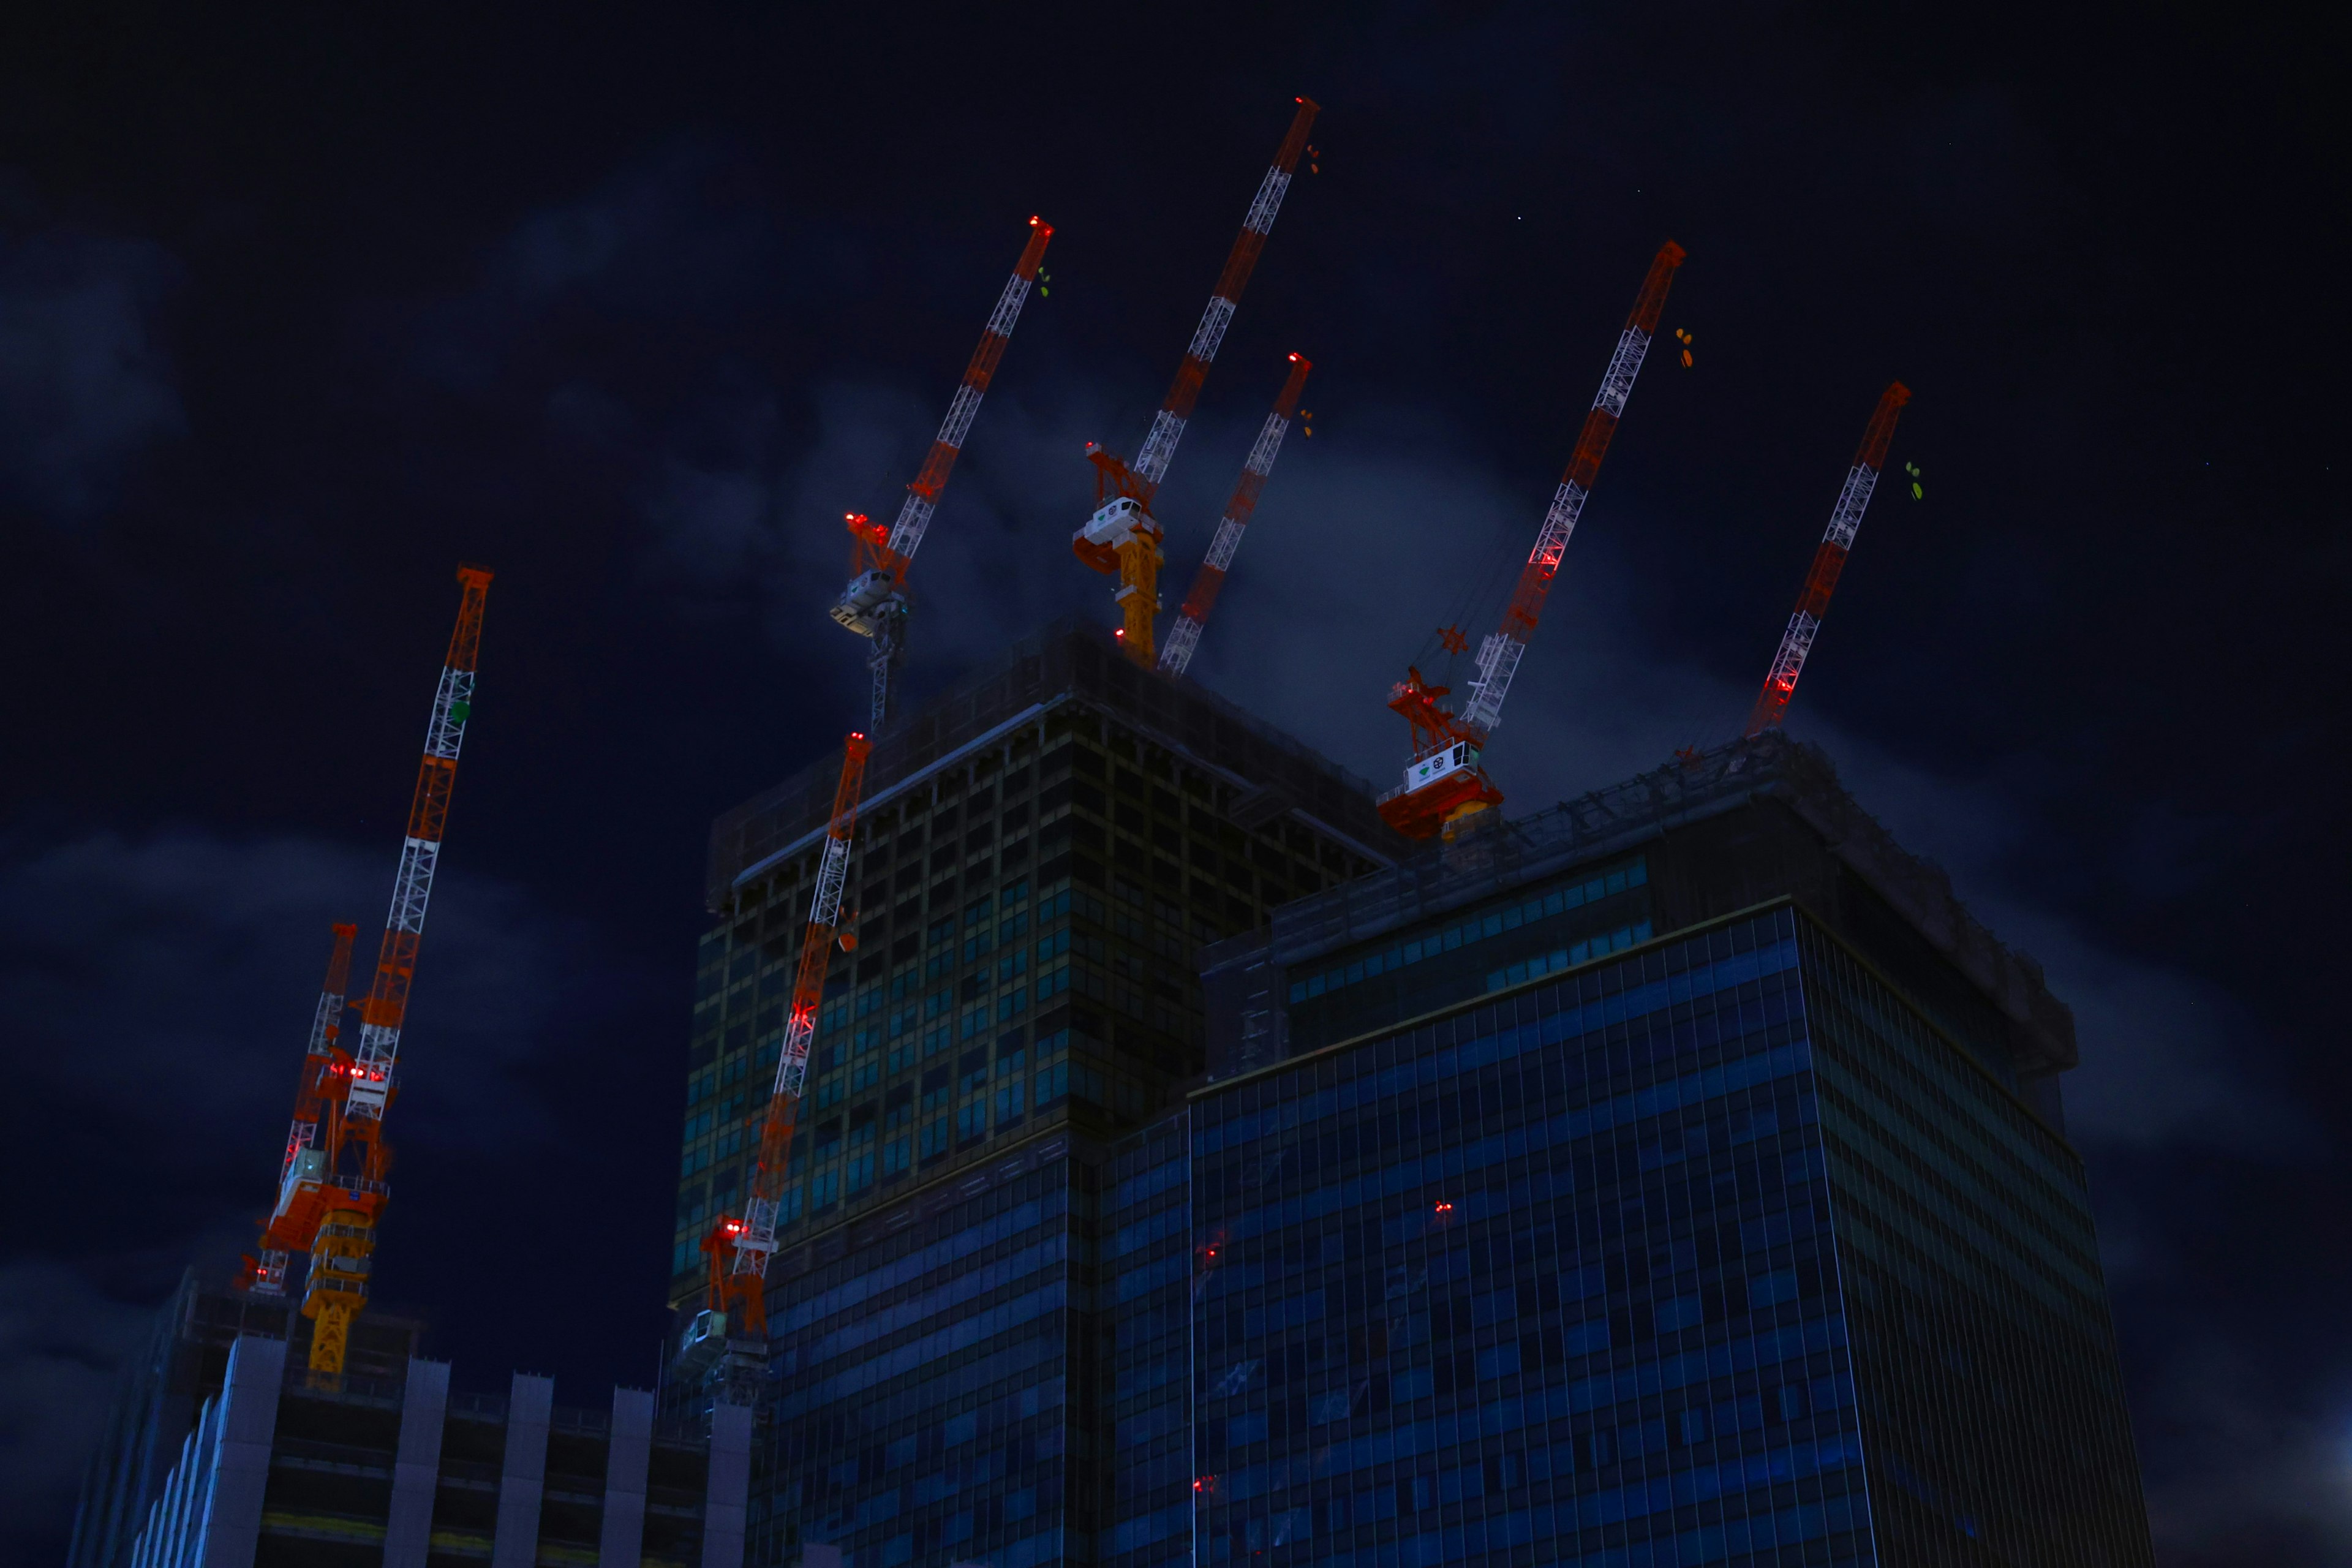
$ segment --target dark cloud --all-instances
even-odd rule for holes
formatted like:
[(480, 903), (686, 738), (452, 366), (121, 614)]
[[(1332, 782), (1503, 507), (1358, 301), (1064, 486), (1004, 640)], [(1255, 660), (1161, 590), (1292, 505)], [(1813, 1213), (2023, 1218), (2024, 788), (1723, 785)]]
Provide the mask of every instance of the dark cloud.
[[(25, 1048), (24, 1069), (52, 1094), (130, 1119), (151, 1146), (196, 1163), (269, 1146), (268, 1138), (236, 1137), (283, 1119), (309, 1028), (334, 919), (360, 926), (352, 987), (364, 994), (391, 884), (391, 855), (285, 837), (239, 841), (184, 829), (132, 839), (109, 834), (39, 847), (19, 840), (0, 862), (0, 1003)], [(531, 1100), (507, 1076), (535, 1049), (558, 1000), (583, 980), (584, 932), (541, 910), (526, 892), (454, 868), (437, 880), (420, 972), (431, 973), (402, 1043), (404, 1066), (425, 1060), (436, 1119), (457, 1116), (461, 1139), (544, 1135)]]
[(69, 1515), (87, 1458), (100, 1437), (122, 1370), (143, 1350), (154, 1328), (152, 1306), (109, 1299), (80, 1271), (56, 1261), (23, 1258), (0, 1265), (0, 1531), (15, 1542), (51, 1538), (60, 1518)]
[(0, 499), (57, 522), (79, 525), (114, 506), (135, 463), (154, 443), (186, 433), (186, 416), (160, 333), (158, 311), (182, 273), (169, 253), (151, 241), (102, 236), (39, 218), (30, 202), (0, 186)]
[[(2168, 1563), (2188, 1568), (2259, 1561), (2352, 1561), (2352, 1515), (2347, 1515), (2347, 1490), (2352, 1488), (2352, 1394), (2339, 1376), (2278, 1378), (2274, 1370), (2227, 1342), (2191, 1342), (2139, 1398), (2142, 1423), (2160, 1434), (2150, 1500), (2151, 1523)], [(2172, 1457), (2183, 1450), (2198, 1456), (2192, 1464)]]

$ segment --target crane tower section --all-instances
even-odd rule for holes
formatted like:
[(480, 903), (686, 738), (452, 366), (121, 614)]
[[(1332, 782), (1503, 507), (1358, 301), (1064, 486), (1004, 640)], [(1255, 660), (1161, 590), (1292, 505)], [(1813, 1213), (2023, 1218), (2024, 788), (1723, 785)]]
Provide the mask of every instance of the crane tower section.
[(1476, 654), (1476, 677), (1459, 713), (1440, 703), (1451, 689), (1429, 684), (1417, 668), (1391, 689), (1389, 706), (1408, 721), (1413, 746), (1402, 784), (1380, 799), (1382, 818), (1405, 837), (1428, 838), (1467, 815), (1498, 804), (1503, 796), (1481, 766), (1482, 751), (1500, 721), (1503, 705), (1649, 347), (1658, 329), (1665, 297), (1686, 252), (1670, 240), (1654, 256), (1608, 364), (1601, 384), (1496, 629), (1486, 637)]
[(1900, 381), (1889, 384), (1879, 399), (1845, 480), (1789, 623), (1751, 713), (1745, 733), (1748, 738), (1780, 724), (1878, 479), (1900, 411), (1912, 395)]
[(1289, 354), (1290, 373), (1253, 447), (1207, 552), (1159, 654), (1159, 668), (1163, 674), (1179, 675), (1185, 671), (1293, 419), (1312, 363), (1296, 353)]
[(1028, 239), (995, 306), (919, 474), (910, 484), (895, 521), (886, 529), (861, 513), (845, 514), (854, 544), (854, 574), (830, 613), (838, 624), (874, 641), (868, 662), (872, 679), (869, 725), (878, 732), (891, 706), (908, 605), (904, 591), (905, 578), (1037, 276), (1054, 227), (1033, 216)]
[[(306, 1152), (322, 1145), (323, 1123), (341, 1110), (333, 1091), (341, 1018), (345, 1008), (351, 960), (357, 926), (341, 922), (331, 927), (331, 952), (325, 977), (316, 1006), (298, 1086), (294, 1112), (281, 1161), (280, 1191)], [(291, 1250), (273, 1245), (265, 1232), (258, 1259), (249, 1258), (239, 1284), (244, 1288), (266, 1295), (283, 1295)]]
[(1290, 126), (1257, 192), (1174, 379), (1132, 465), (1094, 443), (1086, 453), (1097, 468), (1096, 510), (1073, 535), (1073, 552), (1090, 568), (1120, 578), (1114, 597), (1123, 610), (1122, 640), (1130, 659), (1147, 668), (1154, 664), (1153, 627), (1158, 609), (1157, 577), (1164, 532), (1150, 509), (1283, 201), (1319, 105), (1301, 96)]

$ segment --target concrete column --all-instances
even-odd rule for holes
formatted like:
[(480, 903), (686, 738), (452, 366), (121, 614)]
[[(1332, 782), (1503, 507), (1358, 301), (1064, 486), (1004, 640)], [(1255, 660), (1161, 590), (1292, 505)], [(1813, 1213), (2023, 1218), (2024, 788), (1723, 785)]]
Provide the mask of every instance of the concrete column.
[(712, 1409), (700, 1568), (742, 1568), (745, 1553), (753, 1411), (750, 1406), (717, 1403)]
[(194, 1561), (198, 1568), (250, 1568), (256, 1556), (287, 1352), (286, 1342), (240, 1334), (231, 1348), (221, 1401), (219, 1448), (205, 1505)]
[(551, 1378), (517, 1373), (512, 1378), (502, 1471), (493, 1544), (492, 1568), (533, 1568), (536, 1560), (553, 1388)]
[(203, 1404), (197, 1426), (184, 1441), (181, 1463), (167, 1476), (165, 1490), (151, 1513), (150, 1533), (154, 1537), (142, 1560), (134, 1563), (134, 1568), (192, 1568), (199, 1506), (209, 1482), (217, 1454), (219, 1428), (217, 1403), (209, 1398)]
[(643, 1390), (614, 1388), (600, 1540), (599, 1568), (640, 1568), (655, 1407), (655, 1395)]
[(412, 1357), (408, 1363), (383, 1552), (384, 1568), (425, 1568), (437, 1490), (439, 1462), (444, 1437), (450, 1369), (447, 1364)]

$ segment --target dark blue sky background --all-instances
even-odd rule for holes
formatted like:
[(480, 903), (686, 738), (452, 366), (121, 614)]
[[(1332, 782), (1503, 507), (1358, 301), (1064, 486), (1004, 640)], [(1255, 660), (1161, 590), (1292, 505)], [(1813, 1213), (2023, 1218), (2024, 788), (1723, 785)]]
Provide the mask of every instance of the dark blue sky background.
[(461, 557), (494, 566), (480, 690), (411, 1020), (381, 1293), (429, 1312), (462, 1384), (551, 1370), (572, 1402), (651, 1377), (667, 1264), (688, 989), (709, 818), (824, 752), (857, 716), (860, 652), (823, 615), (845, 566), (840, 512), (892, 510), (1035, 212), (1058, 226), (1046, 268), (918, 566), (917, 694), (1053, 614), (1111, 615), (1065, 542), (1091, 498), (1083, 442), (1137, 445), (1298, 92), (1321, 100), (1322, 173), (1297, 182), (1178, 458), (1163, 508), (1180, 589), (1293, 348), (1314, 358), (1315, 438), (1287, 447), (1193, 673), (1374, 778), (1402, 761), (1383, 690), (1426, 634), (1531, 536), (1651, 251), (1669, 236), (1690, 249), (1666, 312), (1696, 362), (1645, 370), (1489, 762), (1527, 809), (1737, 730), (1880, 386), (1913, 385), (1892, 460), (1920, 467), (1925, 500), (1888, 487), (1867, 520), (1790, 723), (2004, 936), (2043, 959), (2083, 1026), (2073, 1130), (2090, 1162), (2158, 1540), (2169, 1566), (2352, 1561), (2352, 1345), (2347, 1345), (2347, 1080), (2340, 1018), (2345, 528), (2340, 95), (2321, 38), (2246, 8), (1440, 5), (861, 12), (698, 5), (328, 14), (93, 4), (0, 30), (0, 616), (12, 647), (0, 880), (0, 1556), (52, 1560), (114, 1370), (184, 1264), (230, 1265), (267, 1196), (330, 920), (379, 926)]

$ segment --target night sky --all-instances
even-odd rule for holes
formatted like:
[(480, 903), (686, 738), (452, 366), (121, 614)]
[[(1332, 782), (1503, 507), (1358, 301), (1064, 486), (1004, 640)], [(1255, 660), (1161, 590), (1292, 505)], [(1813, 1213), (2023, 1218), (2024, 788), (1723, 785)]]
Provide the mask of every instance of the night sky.
[(1445, 620), (1482, 631), (1548, 500), (1650, 255), (1668, 237), (1689, 249), (1664, 323), (1692, 334), (1693, 366), (1652, 353), (1487, 760), (1524, 811), (1737, 732), (1880, 388), (1898, 376), (1916, 391), (1789, 722), (2075, 1007), (2084, 1058), (2066, 1095), (2090, 1169), (2158, 1542), (2168, 1566), (2352, 1561), (2352, 1169), (2339, 983), (2347, 943), (2343, 761), (2345, 234), (2328, 47), (2237, 7), (1622, 6), (1157, 7), (1135, 28), (1099, 9), (712, 6), (214, 11), (93, 3), (0, 32), (0, 620), (11, 648), (0, 899), (0, 1558), (53, 1562), (117, 1369), (185, 1266), (230, 1267), (268, 1199), (331, 920), (379, 931), (462, 558), (493, 566), (478, 699), (406, 1037), (379, 1295), (427, 1314), (463, 1387), (549, 1371), (567, 1404), (653, 1379), (668, 1257), (692, 962), (709, 819), (824, 752), (860, 715), (863, 647), (824, 616), (846, 571), (844, 510), (894, 513), (1034, 213), (1058, 234), (914, 574), (916, 697), (1055, 615), (1113, 620), (1108, 587), (1066, 545), (1093, 497), (1084, 442), (1136, 448), (1299, 93), (1319, 100), (1320, 170), (1294, 185), (1162, 494), (1175, 603), (1294, 349), (1313, 358), (1314, 437), (1286, 447), (1192, 673), (1383, 785), (1403, 758), (1385, 686)]

